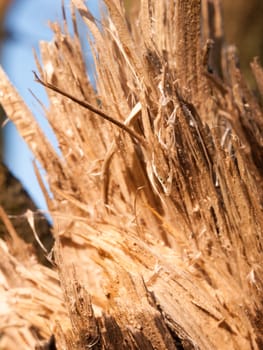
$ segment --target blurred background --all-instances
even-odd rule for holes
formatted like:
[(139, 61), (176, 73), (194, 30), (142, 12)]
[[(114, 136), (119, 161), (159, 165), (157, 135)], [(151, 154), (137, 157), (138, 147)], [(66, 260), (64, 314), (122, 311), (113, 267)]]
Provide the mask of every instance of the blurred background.
[(241, 68), (248, 77), (250, 81), (251, 78), (250, 71), (250, 63), (255, 56), (259, 56), (262, 66), (263, 62), (263, 0), (241, 0), (237, 1), (223, 0), (223, 5), (224, 27), (226, 39), (229, 44), (234, 44), (238, 49)]
[[(32, 52), (34, 48), (38, 54), (38, 41), (43, 40), (52, 40), (52, 33), (48, 27), (48, 21), (61, 21), (62, 16), (61, 5), (61, 0), (0, 0), (0, 61), (10, 79), (35, 115), (37, 119), (54, 144), (56, 145), (55, 139), (45, 119), (41, 108), (32, 95), (30, 89), (43, 103), (47, 104), (46, 96), (41, 86), (33, 81), (32, 70), (36, 70)], [(249, 77), (249, 64), (254, 56), (259, 56), (262, 64), (263, 58), (263, 0), (243, 0), (235, 1), (223, 0), (224, 29), (227, 42), (237, 46), (240, 58), (241, 68)], [(3, 123), (5, 119), (2, 111), (0, 111), (2, 128), (1, 139), (1, 157), (15, 176), (20, 180), (25, 188), (33, 198), (39, 208), (46, 209), (45, 203), (33, 171), (32, 162), (34, 158), (16, 131), (11, 122)], [(95, 16), (99, 18), (99, 5), (97, 0), (89, 0), (87, 4)], [(139, 0), (125, 0), (125, 3), (132, 17)], [(91, 60), (88, 46), (83, 46), (87, 61)], [(70, 0), (64, 0), (66, 13), (70, 13)], [(83, 42), (85, 42), (85, 33), (83, 33)]]

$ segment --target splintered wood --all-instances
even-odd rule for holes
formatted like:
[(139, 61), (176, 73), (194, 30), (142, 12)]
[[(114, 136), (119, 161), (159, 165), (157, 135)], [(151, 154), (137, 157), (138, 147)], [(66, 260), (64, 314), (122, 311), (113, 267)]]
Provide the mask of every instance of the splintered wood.
[[(107, 13), (100, 22), (94, 18), (82, 0), (73, 0), (72, 17), (74, 32), (71, 37), (65, 24), (63, 30), (56, 24), (51, 25), (55, 35), (52, 42), (41, 42), (37, 81), (45, 86), (49, 101), (46, 116), (57, 137), (61, 155), (57, 155), (2, 70), (0, 74), (1, 104), (45, 170), (52, 198), (47, 199), (53, 222), (54, 246), (48, 257), (53, 263), (52, 268), (41, 266), (31, 255), (17, 254), (16, 239), (1, 241), (0, 276), (0, 292), (3, 298), (0, 347), (4, 349), (68, 349), (195, 349), (206, 350), (263, 349), (262, 241), (263, 223), (262, 197), (263, 163), (263, 115), (259, 103), (249, 90), (237, 65), (235, 49), (231, 47), (222, 50), (223, 35), (219, 1), (165, 1), (143, 0), (132, 10), (138, 15), (126, 17), (124, 3), (118, 0), (106, 1)], [(87, 75), (74, 12), (78, 11), (89, 30), (89, 40), (94, 59), (96, 87)], [(261, 94), (263, 70), (256, 59), (251, 65)]]

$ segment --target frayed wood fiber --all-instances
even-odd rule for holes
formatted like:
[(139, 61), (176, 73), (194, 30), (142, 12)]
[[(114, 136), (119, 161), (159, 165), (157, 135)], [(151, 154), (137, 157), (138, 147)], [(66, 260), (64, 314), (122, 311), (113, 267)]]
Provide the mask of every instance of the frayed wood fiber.
[[(41, 62), (38, 58), (38, 79), (46, 88), (50, 104), (45, 110), (47, 119), (56, 135), (61, 155), (57, 154), (3, 71), (0, 71), (1, 104), (46, 172), (52, 199), (45, 193), (53, 223), (54, 246), (48, 257), (53, 267), (42, 266), (29, 251), (26, 256), (12, 254), (12, 240), (1, 241), (0, 276), (1, 309), (0, 346), (4, 349), (29, 349), (49, 347), (60, 349), (192, 349), (208, 350), (263, 349), (262, 331), (263, 323), (262, 237), (263, 227), (262, 194), (263, 159), (262, 154), (263, 116), (260, 104), (248, 88), (237, 65), (235, 48), (218, 46), (223, 40), (223, 31), (210, 30), (211, 23), (221, 26), (218, 1), (167, 1), (141, 0), (135, 17), (126, 17), (124, 1), (104, 0), (107, 10), (100, 22), (94, 18), (82, 0), (72, 0), (72, 19), (74, 32), (71, 36), (65, 23), (62, 29), (57, 23), (51, 25), (55, 35), (52, 42), (40, 42)], [(76, 23), (77, 10), (91, 33), (89, 39), (94, 59), (96, 88), (87, 74)], [(261, 93), (263, 72), (256, 59), (251, 65)], [(215, 11), (208, 11), (208, 3)]]

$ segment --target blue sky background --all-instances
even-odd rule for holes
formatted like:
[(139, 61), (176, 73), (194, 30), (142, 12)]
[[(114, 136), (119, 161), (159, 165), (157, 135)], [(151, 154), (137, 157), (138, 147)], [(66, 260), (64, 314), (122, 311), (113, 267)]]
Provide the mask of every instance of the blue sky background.
[[(11, 31), (13, 35), (13, 39), (8, 40), (4, 46), (2, 54), (2, 64), (10, 79), (34, 114), (37, 119), (55, 145), (55, 139), (49, 129), (41, 108), (30, 92), (29, 89), (46, 105), (47, 101), (43, 88), (34, 81), (32, 71), (36, 69), (33, 54), (33, 48), (38, 52), (38, 42), (41, 40), (52, 40), (52, 33), (48, 27), (48, 21), (57, 21), (61, 22), (61, 0), (15, 0), (7, 15), (6, 24), (7, 29)], [(4, 129), (4, 143), (5, 155), (4, 160), (7, 165), (15, 176), (21, 181), (40, 209), (46, 209), (46, 205), (32, 167), (32, 162), (34, 158), (21, 138), (12, 123), (8, 122)], [(86, 2), (94, 15), (99, 18), (99, 12), (98, 1), (92, 0)], [(85, 46), (85, 54), (87, 61), (91, 58), (88, 48)], [(69, 8), (70, 0), (64, 0), (66, 11), (69, 14)], [(82, 39), (85, 41), (85, 34)]]

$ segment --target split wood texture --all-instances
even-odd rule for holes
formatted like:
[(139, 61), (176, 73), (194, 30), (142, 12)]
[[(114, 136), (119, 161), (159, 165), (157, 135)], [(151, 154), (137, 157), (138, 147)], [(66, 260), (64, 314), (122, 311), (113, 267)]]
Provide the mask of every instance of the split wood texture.
[[(47, 174), (47, 178), (52, 197), (43, 189), (53, 221), (54, 247), (48, 259), (53, 259), (53, 269), (39, 264), (29, 250), (19, 255), (13, 248), (13, 240), (1, 241), (1, 336), (0, 347), (4, 349), (159, 349), (242, 350), (263, 348), (263, 295), (262, 262), (263, 202), (262, 191), (263, 169), (263, 120), (262, 109), (242, 78), (234, 48), (223, 46), (223, 32), (219, 1), (181, 0), (174, 1), (142, 0), (136, 17), (127, 22), (123, 2), (116, 0), (104, 0), (109, 14), (100, 22), (94, 18), (81, 0), (73, 0), (72, 18), (74, 33), (70, 35), (65, 21), (62, 29), (53, 23), (54, 40), (40, 43), (42, 65), (38, 63), (39, 79), (45, 86), (50, 101), (45, 114), (56, 135), (61, 155), (54, 150), (34, 118), (1, 69), (0, 75), (1, 103)], [(79, 12), (89, 29), (95, 69), (96, 89), (87, 75), (76, 24), (75, 9)], [(252, 65), (261, 94), (263, 71), (256, 59)], [(113, 123), (102, 116), (113, 118)]]

